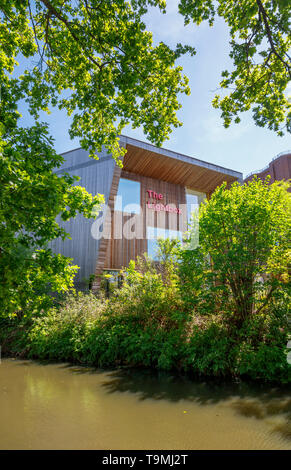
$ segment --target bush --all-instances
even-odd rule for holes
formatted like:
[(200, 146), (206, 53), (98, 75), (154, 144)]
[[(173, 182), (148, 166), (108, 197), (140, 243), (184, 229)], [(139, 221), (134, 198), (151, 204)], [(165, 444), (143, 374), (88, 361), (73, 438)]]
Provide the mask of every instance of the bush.
[(290, 248), (291, 228), (291, 194), (287, 191), (290, 186), (289, 182), (276, 182), (270, 186), (268, 178), (265, 182), (257, 178), (241, 186), (237, 181), (228, 189), (225, 184), (216, 189), (210, 199), (202, 204), (199, 216), (199, 247), (194, 250), (183, 250), (180, 268), (181, 292), (184, 299), (195, 307), (198, 314), (223, 312), (237, 329), (250, 317), (269, 310), (276, 301), (276, 294), (290, 294), (290, 284), (289, 280), (291, 256)]
[(267, 381), (277, 381), (283, 383), (291, 382), (291, 367), (287, 362), (287, 353), (286, 348), (289, 334), (288, 313), (289, 303), (287, 303), (288, 298), (283, 297), (276, 302), (268, 312), (265, 312), (258, 316), (254, 316), (246, 321), (237, 335), (237, 342), (233, 351), (234, 374), (239, 375), (245, 375), (255, 379), (261, 379)]
[(77, 297), (71, 296), (68, 297), (61, 308), (52, 308), (44, 315), (34, 319), (32, 326), (28, 332), (27, 339), (29, 346), (29, 357), (33, 358), (36, 357), (42, 359), (73, 360), (80, 360), (79, 352), (87, 330), (89, 326), (95, 322), (100, 317), (105, 306), (95, 296), (90, 293), (86, 294), (79, 293)]
[(162, 321), (161, 313), (156, 311), (150, 315), (143, 311), (141, 305), (126, 308), (111, 310), (118, 307), (119, 297), (109, 301), (99, 300), (90, 293), (68, 298), (60, 309), (54, 308), (42, 316), (26, 322), (20, 322), (13, 328), (12, 324), (3, 326), (0, 338), (6, 337), (6, 352), (15, 353), (33, 358), (77, 362), (101, 367), (125, 365), (149, 367), (165, 370), (178, 370), (197, 375), (221, 377), (230, 376), (242, 376), (260, 380), (287, 383), (291, 382), (290, 369), (286, 359), (287, 332), (285, 316), (278, 312), (247, 320), (241, 329), (235, 332), (224, 322), (223, 317), (213, 316), (202, 317), (185, 315), (186, 320), (181, 321), (181, 312), (173, 314), (175, 321), (168, 322)]
[[(184, 312), (177, 285), (178, 279), (174, 259), (168, 257), (158, 264), (145, 257), (138, 259), (137, 264), (131, 261), (123, 286), (110, 300), (98, 299), (91, 293), (85, 295), (80, 293), (77, 297), (68, 297), (61, 308), (50, 309), (48, 313), (34, 320), (27, 336), (27, 343), (29, 347), (29, 357), (37, 357), (43, 359), (71, 360), (94, 365), (103, 366), (122, 364), (170, 369), (180, 367), (181, 357), (185, 341), (187, 316)], [(166, 242), (168, 248), (176, 248), (176, 242)]]
[(206, 327), (207, 328), (199, 329), (196, 325), (194, 329), (187, 345), (187, 352), (185, 362), (185, 369), (191, 371), (196, 374), (210, 376), (224, 376), (230, 374), (231, 366), (231, 349), (233, 345), (233, 340), (228, 335), (226, 328), (211, 321)]
[[(128, 365), (150, 367), (167, 370), (177, 370), (198, 375), (219, 377), (238, 376), (272, 382), (291, 383), (291, 366), (287, 363), (288, 319), (290, 315), (290, 288), (288, 268), (287, 232), (290, 228), (284, 226), (285, 215), (282, 207), (287, 201), (286, 188), (277, 185), (269, 190), (266, 184), (255, 181), (244, 188), (236, 186), (231, 190), (219, 189), (201, 211), (202, 229), (200, 233), (206, 237), (195, 250), (182, 250), (178, 242), (167, 240), (160, 243), (157, 263), (146, 256), (139, 258), (136, 263), (132, 261), (124, 275), (123, 287), (114, 291), (109, 299), (97, 298), (91, 293), (68, 297), (58, 308), (52, 308), (35, 317), (31, 316), (19, 320), (5, 319), (0, 337), (6, 341), (6, 351), (17, 352), (33, 358), (65, 360), (100, 366)], [(255, 209), (260, 198), (263, 200), (259, 219), (264, 221), (262, 232), (253, 237), (252, 230), (261, 230)], [(278, 204), (274, 213), (281, 217), (279, 230), (270, 214), (270, 194), (272, 204)], [(224, 221), (224, 228), (218, 243), (214, 229), (220, 220)], [(252, 254), (246, 253), (249, 240), (252, 244)], [(262, 269), (267, 266), (268, 271), (264, 279)], [(220, 214), (220, 219), (212, 214), (216, 209)], [(213, 222), (212, 233), (206, 230)], [(243, 230), (237, 223), (243, 221)]]

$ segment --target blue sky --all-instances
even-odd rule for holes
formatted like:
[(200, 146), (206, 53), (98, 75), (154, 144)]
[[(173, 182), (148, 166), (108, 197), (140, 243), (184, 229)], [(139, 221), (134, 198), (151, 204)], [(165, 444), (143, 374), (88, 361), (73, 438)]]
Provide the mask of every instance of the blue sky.
[[(168, 0), (167, 14), (163, 15), (156, 9), (151, 9), (144, 19), (147, 25), (147, 29), (153, 32), (154, 42), (162, 41), (169, 45), (174, 47), (177, 42), (187, 43), (195, 47), (197, 54), (193, 57), (187, 56), (179, 60), (178, 64), (183, 66), (184, 73), (189, 77), (189, 83), (191, 90), (191, 96), (181, 96), (182, 109), (178, 112), (179, 119), (183, 122), (183, 126), (173, 130), (169, 140), (164, 142), (163, 147), (197, 158), (243, 172), (244, 176), (252, 171), (260, 169), (268, 164), (270, 160), (280, 152), (291, 149), (291, 136), (278, 137), (275, 132), (256, 126), (250, 113), (243, 114), (240, 124), (233, 124), (227, 129), (223, 128), (220, 112), (212, 107), (211, 102), (215, 94), (214, 90), (218, 87), (221, 71), (232, 67), (232, 62), (228, 56), (229, 46), (229, 37), (227, 27), (222, 20), (216, 21), (213, 27), (209, 27), (207, 23), (203, 23), (199, 26), (191, 25), (184, 27), (183, 17), (178, 14), (177, 0)], [(78, 140), (70, 140), (68, 130), (70, 121), (63, 112), (54, 109), (51, 115), (43, 117), (50, 124), (50, 131), (55, 139), (55, 147), (58, 152), (63, 152), (79, 146)], [(146, 140), (141, 129), (133, 130), (129, 127), (124, 130), (123, 134), (142, 140)]]

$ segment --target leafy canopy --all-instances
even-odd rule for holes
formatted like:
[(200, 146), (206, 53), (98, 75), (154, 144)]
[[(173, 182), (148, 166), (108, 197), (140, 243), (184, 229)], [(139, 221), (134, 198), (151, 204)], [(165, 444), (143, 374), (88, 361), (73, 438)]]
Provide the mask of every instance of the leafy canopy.
[(50, 298), (47, 294), (49, 290), (64, 291), (71, 287), (77, 267), (70, 265), (71, 260), (60, 255), (53, 254), (48, 247), (49, 242), (58, 237), (64, 238), (70, 236), (55, 222), (58, 214), (64, 221), (80, 212), (86, 217), (91, 217), (93, 209), (99, 206), (103, 199), (101, 195), (91, 196), (84, 188), (75, 185), (77, 179), (68, 175), (58, 176), (52, 171), (63, 163), (63, 158), (55, 153), (53, 141), (48, 134), (47, 126), (37, 121), (29, 128), (19, 127), (18, 104), (24, 93), (21, 79), (13, 78), (12, 73), (16, 63), (15, 58), (20, 49), (25, 56), (34, 52), (32, 35), (26, 31), (26, 21), (21, 15), (14, 20), (18, 25), (18, 32), (8, 31), (6, 25), (0, 24), (0, 77), (1, 91), (0, 114), (0, 294), (1, 316), (7, 317), (21, 312), (26, 314), (42, 307), (49, 302)]
[[(291, 132), (291, 103), (286, 94), (287, 86), (291, 78), (291, 64), (290, 60), (291, 38), (291, 2), (286, 0), (180, 0), (179, 9), (181, 14), (185, 16), (185, 23), (188, 24), (191, 20), (198, 25), (205, 20), (212, 26), (217, 15), (223, 19), (229, 27), (231, 48), (230, 56), (233, 61), (233, 71), (226, 70), (222, 72), (222, 80), (220, 84), (222, 95), (216, 95), (213, 101), (214, 107), (221, 109), (225, 127), (229, 126), (232, 120), (240, 123), (240, 112), (252, 110), (255, 123), (260, 126), (266, 126), (270, 129), (276, 131), (279, 135), (283, 135), (284, 129)], [(231, 91), (226, 94), (227, 90)]]
[[(134, 127), (142, 127), (148, 138), (157, 145), (161, 145), (173, 128), (181, 125), (175, 113), (180, 108), (178, 93), (189, 93), (188, 80), (182, 73), (181, 67), (175, 67), (175, 60), (186, 52), (195, 53), (194, 47), (178, 45), (174, 51), (162, 42), (154, 47), (151, 33), (147, 30), (142, 18), (150, 5), (166, 13), (166, 0), (78, 0), (74, 2), (70, 0), (3, 0), (0, 7), (1, 23), (0, 35), (6, 57), (11, 68), (15, 59), (14, 51), (28, 58), (33, 58), (36, 65), (26, 69), (21, 80), (22, 95), (28, 102), (32, 113), (37, 116), (40, 109), (47, 110), (52, 106), (63, 108), (74, 118), (70, 130), (71, 136), (80, 138), (81, 146), (90, 150), (92, 157), (104, 144), (117, 160), (125, 151), (119, 148), (118, 137), (126, 124), (130, 123)], [(286, 95), (286, 91), (291, 75), (290, 55), (291, 39), (290, 30), (291, 4), (284, 0), (246, 0), (242, 2), (234, 0), (180, 0), (179, 11), (185, 18), (185, 23), (208, 21), (211, 26), (218, 15), (229, 25), (233, 70), (222, 71), (221, 94), (214, 98), (213, 105), (221, 109), (225, 127), (233, 121), (240, 122), (240, 112), (252, 110), (256, 125), (267, 126), (282, 136), (284, 130), (290, 131), (291, 121), (291, 104)]]
[(136, 0), (129, 2), (122, 0), (81, 0), (73, 2), (69, 0), (42, 0), (30, 1), (4, 0), (0, 7), (2, 15), (1, 36), (4, 51), (11, 68), (16, 64), (15, 53), (37, 60), (37, 64), (32, 69), (27, 68), (20, 78), (19, 86), (23, 96), (29, 105), (30, 113), (37, 119), (40, 110), (48, 110), (52, 105), (65, 109), (72, 118), (70, 133), (71, 137), (79, 137), (82, 148), (89, 149), (92, 157), (104, 145), (117, 160), (125, 152), (118, 144), (118, 137), (126, 124), (130, 123), (134, 127), (142, 127), (150, 140), (159, 146), (167, 138), (172, 128), (181, 125), (175, 113), (181, 106), (178, 101), (178, 93), (189, 94), (188, 79), (180, 73), (183, 68), (174, 66), (175, 60), (186, 51), (195, 52), (192, 48), (178, 44), (176, 49), (172, 50), (162, 42), (154, 47), (151, 33), (147, 31), (141, 17), (146, 13), (148, 4), (155, 6), (164, 11), (166, 3), (162, 0)]
[(0, 159), (0, 271), (1, 275), (0, 292), (1, 316), (11, 315), (19, 311), (25, 312), (42, 307), (48, 302), (48, 289), (60, 292), (72, 287), (73, 277), (78, 267), (70, 265), (71, 259), (52, 253), (48, 246), (49, 242), (58, 237), (65, 238), (69, 236), (56, 220), (58, 213), (64, 221), (75, 216), (78, 211), (86, 217), (91, 217), (93, 209), (103, 201), (103, 197), (99, 195), (94, 197), (81, 187), (74, 185), (76, 178), (68, 175), (58, 176), (51, 170), (60, 166), (63, 160), (54, 150), (52, 139), (48, 137), (46, 125), (37, 123), (29, 129), (13, 126), (2, 128)]

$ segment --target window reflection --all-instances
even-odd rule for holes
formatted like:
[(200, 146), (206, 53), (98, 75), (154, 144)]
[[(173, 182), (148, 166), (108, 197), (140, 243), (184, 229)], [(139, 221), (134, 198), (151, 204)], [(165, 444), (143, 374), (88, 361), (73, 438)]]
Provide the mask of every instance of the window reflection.
[(140, 212), (140, 183), (138, 182), (123, 178), (120, 178), (117, 196), (115, 200), (115, 211), (120, 211), (128, 213), (132, 213), (139, 214)]
[(191, 223), (193, 215), (196, 215), (198, 211), (199, 207), (202, 202), (206, 197), (205, 193), (198, 192), (193, 190), (187, 189), (186, 192), (187, 213), (187, 217), (188, 227)]
[(181, 241), (182, 243), (182, 240), (183, 236), (181, 231), (172, 230), (163, 228), (153, 227), (148, 226), (147, 229), (147, 252), (150, 257), (155, 260), (157, 259), (158, 241), (158, 239), (167, 239), (165, 238), (173, 239), (177, 239)]

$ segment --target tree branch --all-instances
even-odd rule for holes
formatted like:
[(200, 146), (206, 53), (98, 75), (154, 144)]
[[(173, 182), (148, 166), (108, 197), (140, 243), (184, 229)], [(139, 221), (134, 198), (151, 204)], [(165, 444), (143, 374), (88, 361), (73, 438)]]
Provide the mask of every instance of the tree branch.
[(289, 64), (285, 61), (277, 51), (273, 40), (272, 35), (268, 21), (268, 17), (266, 12), (261, 1), (262, 0), (256, 0), (259, 10), (262, 16), (265, 27), (266, 34), (268, 38), (269, 44), (270, 44), (272, 53), (283, 63), (286, 68), (287, 72), (291, 79), (291, 68)]
[[(66, 27), (75, 41), (84, 52), (84, 48), (85, 49), (80, 40), (80, 39), (75, 33), (71, 27), (70, 23), (60, 12), (55, 9), (53, 5), (48, 1), (50, 0), (40, 0), (48, 10), (50, 14), (50, 16), (54, 16), (60, 20)], [(88, 59), (92, 62), (93, 62), (100, 70), (101, 66), (86, 50), (86, 55)]]
[(255, 315), (256, 315), (266, 306), (270, 299), (272, 295), (276, 288), (275, 286), (272, 286), (269, 292), (261, 306), (256, 310)]

